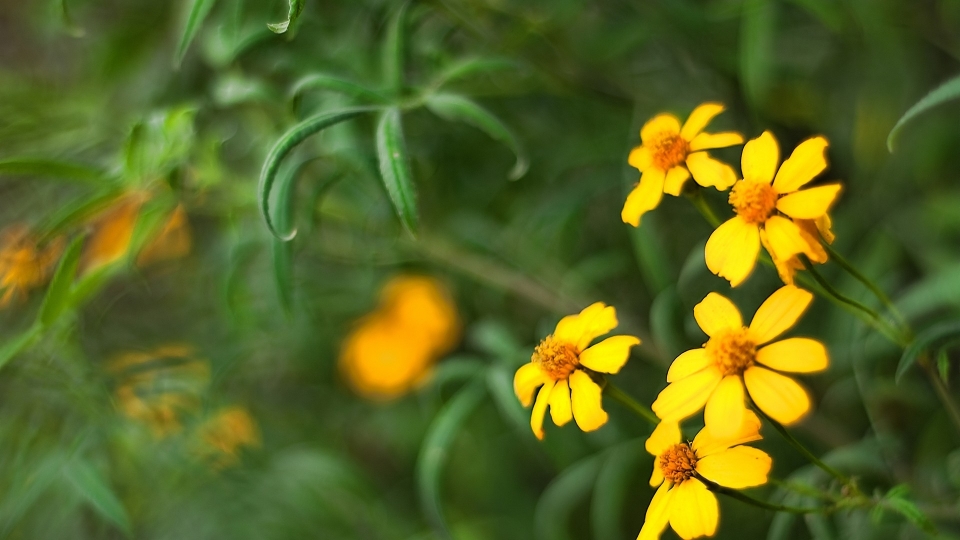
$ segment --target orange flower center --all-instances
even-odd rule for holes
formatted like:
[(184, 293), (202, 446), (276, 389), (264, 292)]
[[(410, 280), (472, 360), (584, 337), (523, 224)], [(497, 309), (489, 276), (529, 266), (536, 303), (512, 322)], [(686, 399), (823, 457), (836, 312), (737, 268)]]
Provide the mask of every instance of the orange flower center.
[(775, 210), (778, 194), (769, 183), (741, 180), (735, 184), (729, 196), (729, 202), (739, 216), (749, 223), (753, 224), (765, 222)]
[(687, 443), (680, 443), (669, 448), (662, 453), (659, 458), (659, 465), (665, 478), (675, 484), (678, 484), (692, 477), (695, 472), (698, 459), (695, 453)]
[(757, 349), (755, 342), (750, 339), (746, 327), (738, 330), (730, 330), (718, 333), (709, 339), (705, 346), (708, 355), (720, 369), (724, 376), (733, 374), (739, 375), (754, 363)]
[(536, 348), (532, 356), (532, 361), (538, 364), (544, 372), (554, 380), (566, 379), (579, 365), (579, 357), (576, 348), (571, 344), (557, 340), (552, 335), (545, 338)]
[(665, 171), (684, 162), (690, 150), (689, 143), (678, 134), (662, 133), (651, 145), (654, 164), (659, 168)]

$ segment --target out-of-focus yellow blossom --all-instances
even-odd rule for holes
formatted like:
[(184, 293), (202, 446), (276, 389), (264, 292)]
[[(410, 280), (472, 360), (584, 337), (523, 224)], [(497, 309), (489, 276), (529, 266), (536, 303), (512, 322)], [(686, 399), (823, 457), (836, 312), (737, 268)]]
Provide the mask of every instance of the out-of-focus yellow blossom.
[(148, 196), (142, 193), (133, 193), (120, 199), (116, 203), (96, 217), (92, 223), (93, 232), (85, 244), (80, 264), (81, 270), (85, 272), (113, 263), (123, 257), (128, 252), (134, 229), (142, 206)]
[(344, 340), (340, 357), (340, 368), (348, 383), (360, 394), (372, 399), (392, 399), (407, 392), (429, 376), (436, 361), (455, 346), (460, 337), (460, 320), (448, 292), (437, 280), (423, 276), (404, 275), (394, 278), (384, 286), (379, 307), (361, 320), (355, 329)]
[(754, 404), (770, 417), (783, 424), (794, 424), (810, 410), (810, 401), (807, 391), (795, 380), (778, 372), (807, 373), (822, 371), (829, 366), (828, 352), (821, 342), (807, 338), (790, 338), (774, 342), (772, 341), (793, 326), (812, 302), (813, 294), (788, 284), (773, 293), (758, 309), (749, 327), (744, 326), (740, 312), (730, 300), (716, 293), (711, 293), (693, 309), (699, 327), (710, 337), (703, 347), (685, 352), (674, 361), (667, 373), (668, 386), (661, 392), (651, 408), (664, 421), (676, 422), (693, 414), (705, 407), (704, 417), (706, 428), (713, 436), (724, 438), (739, 432), (742, 421), (750, 415), (745, 406), (744, 385)]
[(0, 298), (0, 307), (8, 306), (16, 297), (25, 298), (29, 291), (44, 284), (50, 277), (53, 267), (63, 251), (63, 238), (53, 239), (44, 246), (39, 246), (27, 226), (17, 224), (7, 227), (0, 234), (0, 290), (3, 294)]
[(711, 157), (706, 150), (727, 147), (744, 143), (742, 135), (736, 132), (708, 133), (701, 132), (713, 118), (724, 110), (724, 105), (717, 103), (703, 103), (694, 110), (682, 127), (679, 120), (672, 114), (659, 114), (647, 122), (642, 128), (640, 133), (642, 144), (632, 150), (628, 158), (629, 164), (641, 172), (640, 181), (629, 195), (624, 205), (621, 216), (623, 221), (637, 227), (643, 214), (657, 207), (664, 193), (676, 196), (680, 195), (683, 186), (691, 175), (698, 184), (705, 187), (713, 186), (722, 191), (731, 187), (736, 182), (736, 174), (730, 166)]
[(238, 464), (241, 449), (247, 447), (256, 447), (260, 445), (260, 433), (256, 422), (245, 408), (237, 406), (231, 406), (220, 411), (200, 426), (198, 432), (200, 445), (198, 452), (204, 458), (209, 459), (215, 468), (222, 468)]
[(144, 267), (159, 262), (183, 257), (190, 253), (192, 245), (192, 238), (186, 212), (182, 205), (178, 205), (159, 232), (157, 236), (142, 249), (137, 258), (137, 266)]
[(726, 438), (717, 438), (706, 429), (701, 430), (692, 443), (684, 442), (678, 424), (674, 422), (661, 422), (646, 442), (645, 449), (656, 458), (649, 484), (658, 489), (648, 507), (638, 540), (658, 540), (668, 523), (679, 536), (686, 540), (715, 534), (719, 520), (718, 500), (701, 478), (727, 488), (742, 489), (766, 484), (772, 464), (772, 458), (762, 450), (742, 445), (762, 438), (759, 433), (760, 419), (749, 410), (739, 429)]
[(779, 149), (777, 141), (769, 131), (744, 145), (742, 156), (743, 179), (735, 183), (728, 199), (737, 215), (722, 224), (710, 235), (705, 248), (706, 263), (711, 272), (725, 278), (735, 287), (743, 282), (753, 270), (762, 245), (766, 247), (786, 284), (792, 284), (793, 275), (799, 264), (798, 255), (803, 254), (813, 263), (826, 263), (827, 255), (820, 244), (818, 236), (830, 237), (828, 211), (840, 194), (841, 184), (833, 183), (800, 190), (827, 167), (825, 153), (828, 143), (824, 137), (818, 136), (802, 142), (779, 168)]
[(520, 367), (514, 377), (514, 391), (524, 407), (531, 406), (535, 390), (540, 387), (531, 415), (531, 428), (536, 437), (542, 440), (544, 436), (543, 423), (548, 406), (554, 423), (559, 427), (574, 419), (582, 431), (595, 431), (607, 422), (608, 416), (602, 407), (601, 388), (587, 371), (616, 374), (628, 359), (631, 347), (640, 343), (638, 338), (626, 335), (612, 336), (590, 347), (593, 340), (612, 331), (618, 324), (615, 309), (599, 301), (575, 315), (566, 316), (557, 324), (554, 333), (542, 340), (533, 353), (531, 362)]

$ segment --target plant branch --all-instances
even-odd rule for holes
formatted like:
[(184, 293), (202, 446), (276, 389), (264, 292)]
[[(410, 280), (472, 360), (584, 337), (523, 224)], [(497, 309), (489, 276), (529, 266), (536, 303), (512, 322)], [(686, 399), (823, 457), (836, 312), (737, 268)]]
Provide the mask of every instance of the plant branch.
[(617, 401), (629, 409), (638, 416), (655, 426), (660, 423), (660, 419), (647, 407), (637, 401), (618, 387), (607, 380), (604, 391), (608, 396)]

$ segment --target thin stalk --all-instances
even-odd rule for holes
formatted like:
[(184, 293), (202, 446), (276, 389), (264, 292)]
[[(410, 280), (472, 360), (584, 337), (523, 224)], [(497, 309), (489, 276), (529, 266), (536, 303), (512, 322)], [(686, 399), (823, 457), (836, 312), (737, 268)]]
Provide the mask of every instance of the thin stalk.
[(687, 197), (711, 226), (715, 229), (721, 225), (721, 221), (704, 197), (701, 189), (698, 188), (685, 194)]
[(608, 380), (603, 392), (613, 399), (619, 402), (638, 416), (655, 426), (659, 425), (660, 419), (649, 408), (640, 403)]
[(949, 392), (949, 390), (930, 362), (926, 352), (918, 362), (929, 378), (941, 402), (946, 410), (951, 420), (960, 432), (960, 411)]
[(706, 485), (710, 491), (722, 494), (745, 503), (764, 509), (776, 512), (786, 512), (796, 514), (823, 513), (830, 510), (826, 507), (795, 507), (776, 504), (771, 503), (754, 498), (737, 490), (721, 486), (705, 478), (698, 474), (694, 476)]

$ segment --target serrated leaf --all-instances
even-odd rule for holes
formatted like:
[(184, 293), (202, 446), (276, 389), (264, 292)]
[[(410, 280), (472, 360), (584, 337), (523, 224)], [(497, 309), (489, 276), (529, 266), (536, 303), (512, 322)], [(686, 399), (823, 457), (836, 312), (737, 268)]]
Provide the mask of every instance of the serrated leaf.
[(413, 183), (402, 127), (399, 108), (389, 108), (383, 112), (378, 123), (376, 134), (376, 141), (378, 160), (381, 176), (390, 199), (403, 225), (411, 234), (416, 235), (418, 228), (418, 213), (415, 189)]
[(305, 0), (288, 0), (288, 14), (286, 20), (278, 23), (268, 23), (267, 26), (273, 33), (281, 34), (287, 32), (291, 25), (295, 23), (302, 13), (305, 5)]
[(392, 94), (397, 95), (404, 89), (405, 44), (405, 33), (406, 15), (409, 2), (404, 1), (400, 7), (396, 10), (388, 23), (381, 53), (382, 71), (385, 85)]
[(216, 0), (192, 0), (189, 12), (174, 58), (174, 65), (177, 69), (182, 63), (183, 58), (203, 23), (215, 4)]
[(0, 175), (25, 176), (33, 176), (53, 179), (95, 184), (102, 183), (105, 176), (103, 172), (95, 168), (80, 164), (59, 161), (40, 158), (14, 158), (10, 159), (0, 160)]
[(569, 518), (593, 486), (601, 465), (603, 454), (596, 454), (576, 462), (566, 469), (549, 484), (538, 501), (534, 516), (535, 530), (538, 538), (546, 540), (572, 540), (568, 527)]
[(483, 401), (485, 390), (482, 379), (476, 379), (458, 392), (440, 411), (434, 419), (427, 432), (417, 460), (417, 483), (422, 510), (438, 536), (445, 539), (452, 538), (444, 516), (440, 491), (442, 471), (454, 440), (469, 416)]
[(258, 205), (263, 219), (272, 235), (286, 242), (296, 236), (296, 230), (283, 234), (277, 232), (270, 214), (269, 202), (272, 188), (284, 158), (288, 155), (291, 150), (308, 137), (326, 128), (357, 116), (374, 109), (364, 107), (341, 109), (320, 113), (304, 120), (294, 126), (283, 135), (274, 145), (269, 152), (261, 170), (258, 189)]
[(64, 474), (70, 483), (98, 515), (122, 531), (129, 537), (132, 533), (132, 525), (127, 511), (106, 480), (92, 465), (83, 460), (75, 459), (64, 467)]
[(474, 57), (459, 60), (443, 69), (436, 75), (431, 85), (435, 88), (440, 88), (456, 80), (471, 76), (477, 74), (508, 69), (514, 69), (518, 66), (514, 61), (507, 59), (494, 58)]
[(756, 109), (765, 101), (773, 79), (773, 47), (776, 34), (776, 7), (773, 0), (745, 0), (742, 5), (742, 11), (740, 35), (740, 76), (747, 101)]
[(906, 111), (893, 127), (887, 137), (887, 145), (888, 151), (892, 153), (896, 142), (903, 128), (914, 119), (923, 113), (931, 109), (950, 101), (960, 98), (960, 76), (956, 76), (930, 92)]
[(516, 156), (516, 163), (507, 176), (512, 180), (520, 179), (526, 172), (530, 163), (518, 140), (511, 131), (498, 118), (475, 102), (463, 96), (449, 93), (440, 93), (429, 96), (424, 104), (427, 108), (440, 117), (448, 121), (461, 121), (469, 124), (483, 131), (496, 140), (508, 146)]
[(898, 365), (895, 376), (895, 380), (899, 382), (903, 376), (915, 363), (920, 354), (929, 349), (932, 345), (941, 340), (952, 338), (960, 336), (960, 321), (954, 320), (952, 321), (945, 321), (934, 325), (918, 333), (915, 339), (905, 350)]
[(376, 103), (385, 104), (389, 102), (387, 98), (374, 91), (354, 82), (333, 75), (322, 73), (316, 73), (307, 76), (295, 83), (289, 94), (295, 99), (307, 90), (320, 89), (335, 91), (352, 97), (365, 99)]
[(52, 278), (39, 313), (38, 323), (43, 326), (50, 326), (64, 311), (69, 306), (71, 298), (71, 291), (79, 262), (84, 239), (81, 235), (72, 240), (66, 249), (60, 261)]
[(18, 354), (33, 344), (40, 336), (42, 332), (42, 328), (39, 324), (35, 324), (24, 332), (17, 336), (4, 342), (0, 349), (0, 367), (2, 367)]

